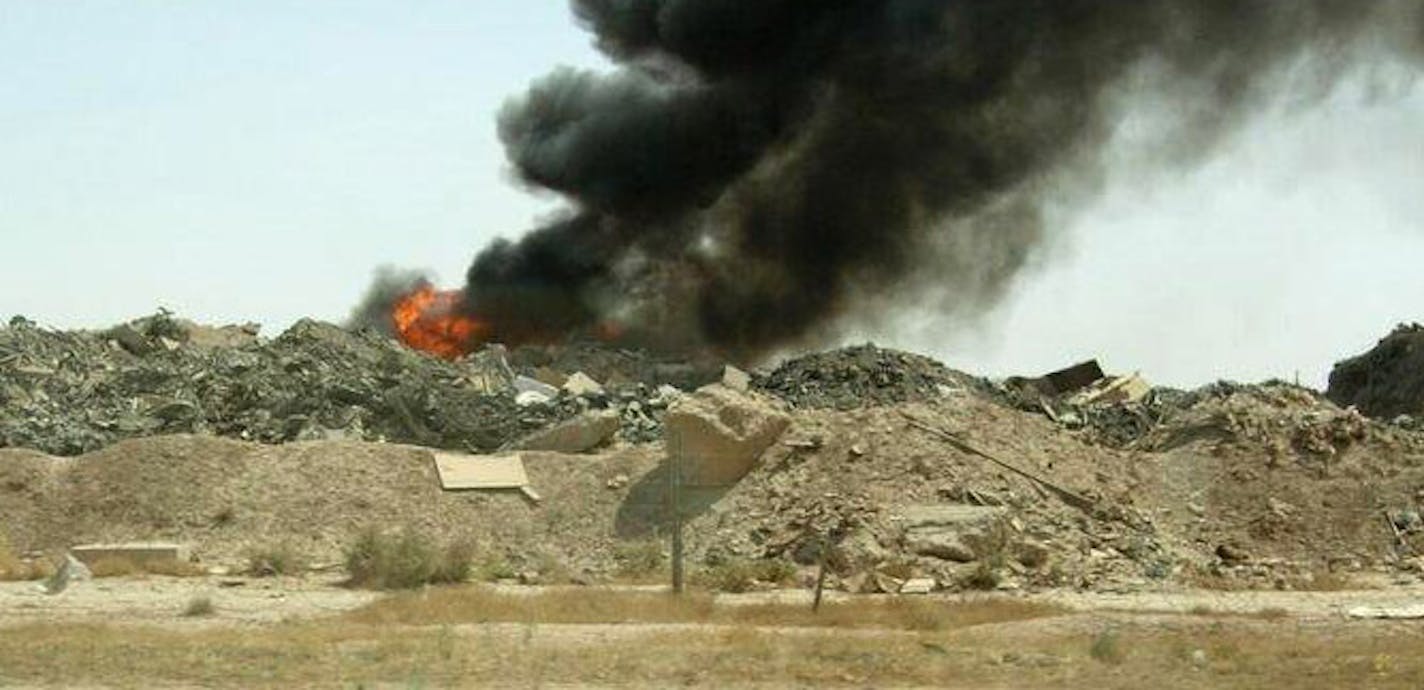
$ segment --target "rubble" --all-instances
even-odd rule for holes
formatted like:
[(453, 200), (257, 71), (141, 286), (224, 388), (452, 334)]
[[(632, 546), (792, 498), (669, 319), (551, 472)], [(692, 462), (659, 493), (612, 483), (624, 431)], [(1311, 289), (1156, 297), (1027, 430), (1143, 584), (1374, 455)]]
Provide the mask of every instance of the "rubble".
[(58, 455), (73, 455), (100, 448), (121, 439), (171, 433), (204, 433), (269, 443), (334, 438), (392, 441), (452, 449), (489, 450), (587, 409), (589, 403), (569, 394), (544, 402), (515, 403), (514, 374), (495, 349), (452, 363), (417, 353), (373, 332), (352, 332), (321, 322), (302, 320), (271, 342), (230, 333), (217, 344), (194, 344), (195, 330), (163, 312), (104, 332), (49, 331), (19, 317), (0, 331), (0, 446), (27, 447)]
[(751, 383), (754, 389), (775, 395), (799, 408), (828, 408), (846, 410), (867, 406), (933, 400), (944, 397), (947, 392), (980, 385), (967, 375), (953, 371), (936, 361), (919, 355), (879, 348), (870, 344), (810, 354), (784, 361), (772, 371), (754, 376)]
[(512, 447), (525, 450), (541, 450), (568, 453), (582, 453), (602, 445), (611, 439), (620, 427), (620, 415), (614, 410), (599, 410), (587, 412), (534, 432), (530, 435), (514, 443)]

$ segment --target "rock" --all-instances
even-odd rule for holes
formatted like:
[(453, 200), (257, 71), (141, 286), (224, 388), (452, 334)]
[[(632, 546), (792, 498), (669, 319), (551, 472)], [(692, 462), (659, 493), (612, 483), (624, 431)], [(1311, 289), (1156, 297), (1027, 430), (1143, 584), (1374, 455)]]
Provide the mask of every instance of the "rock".
[(931, 578), (912, 578), (904, 581), (899, 590), (899, 594), (929, 594), (936, 588), (936, 581)]
[(620, 473), (607, 481), (606, 485), (608, 489), (619, 490), (624, 488), (629, 484), (630, 480), (628, 475)]
[(609, 410), (599, 410), (585, 413), (532, 434), (514, 444), (514, 448), (525, 450), (539, 450), (566, 453), (581, 453), (592, 449), (607, 442), (619, 430), (620, 418), (616, 412)]
[(536, 393), (549, 400), (556, 398), (560, 390), (554, 386), (537, 379), (521, 375), (514, 378), (513, 382), (513, 386), (517, 394), (530, 393)]
[(1030, 568), (1039, 568), (1047, 564), (1050, 558), (1051, 552), (1047, 546), (1040, 542), (1030, 539), (1026, 539), (1015, 545), (1015, 559), (1021, 564)]
[(973, 548), (966, 544), (958, 533), (943, 531), (933, 531), (935, 532), (917, 534), (906, 538), (906, 548), (917, 554), (956, 562), (965, 563), (975, 561), (977, 556)]
[(718, 384), (711, 384), (669, 406), (664, 421), (666, 445), (671, 458), (680, 469), (684, 483), (693, 486), (722, 486), (735, 483), (757, 464), (765, 450), (777, 440), (789, 425), (790, 418), (768, 401), (749, 393), (741, 393)]
[(1191, 662), (1195, 668), (1202, 669), (1208, 665), (1209, 661), (1208, 657), (1205, 651), (1201, 649), (1195, 649), (1191, 654)]
[(582, 372), (577, 372), (568, 377), (562, 387), (564, 391), (574, 396), (582, 396), (586, 397), (603, 395), (605, 391), (602, 385)]
[(92, 574), (87, 566), (72, 554), (66, 553), (63, 562), (54, 574), (44, 584), (44, 589), (47, 594), (54, 595), (65, 591), (71, 584), (92, 579)]
[(524, 391), (516, 394), (515, 399), (516, 406), (524, 407), (546, 404), (552, 401), (551, 397), (537, 391)]
[(1231, 565), (1244, 563), (1250, 560), (1249, 555), (1243, 549), (1236, 545), (1227, 543), (1221, 543), (1214, 552), (1226, 564)]
[(749, 390), (751, 381), (750, 376), (745, 372), (731, 365), (724, 366), (724, 368), (721, 380), (722, 385), (739, 392), (746, 392)]
[(962, 563), (976, 560), (982, 555), (976, 551), (976, 545), (985, 542), (989, 533), (1006, 518), (1006, 510), (1000, 507), (959, 505), (912, 505), (901, 508), (898, 515), (902, 526), (905, 546), (917, 554)]

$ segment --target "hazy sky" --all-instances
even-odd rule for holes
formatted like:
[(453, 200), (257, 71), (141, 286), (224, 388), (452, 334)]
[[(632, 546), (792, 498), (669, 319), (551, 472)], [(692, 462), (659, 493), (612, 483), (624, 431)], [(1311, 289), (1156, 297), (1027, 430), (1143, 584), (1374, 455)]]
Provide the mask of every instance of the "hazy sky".
[[(302, 315), (341, 320), (380, 264), (426, 269), (456, 285), (474, 252), (494, 235), (517, 235), (553, 204), (511, 183), (493, 125), (503, 100), (558, 64), (603, 65), (563, 3), (492, 0), (398, 2), (222, 2), (5, 0), (0, 12), (0, 315), (20, 313), (52, 326), (102, 326), (165, 306), (202, 321), (260, 321), (271, 335)], [(1310, 112), (1267, 111), (1199, 168), (1144, 174), (1130, 137), (1114, 145), (1106, 193), (1086, 207), (1061, 214), (1058, 239), (1005, 304), (984, 322), (928, 331), (907, 315), (905, 329), (861, 337), (932, 352), (956, 367), (989, 374), (1033, 372), (1097, 354), (1111, 370), (1140, 370), (1154, 380), (1188, 386), (1223, 377), (1251, 380), (1274, 376), (1320, 385), (1332, 361), (1368, 347), (1396, 322), (1424, 318), (1424, 89), (1398, 83), (1386, 97), (1367, 98), (1353, 87)]]

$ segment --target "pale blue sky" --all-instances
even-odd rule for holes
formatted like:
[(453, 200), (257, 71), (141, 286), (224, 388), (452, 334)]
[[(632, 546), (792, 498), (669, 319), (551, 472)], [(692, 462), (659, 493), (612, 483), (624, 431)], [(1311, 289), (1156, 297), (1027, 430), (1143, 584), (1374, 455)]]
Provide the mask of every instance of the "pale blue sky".
[[(0, 317), (20, 312), (54, 327), (99, 327), (164, 306), (205, 322), (260, 321), (272, 335), (300, 316), (341, 320), (381, 263), (430, 270), (455, 285), (474, 252), (494, 235), (517, 235), (552, 206), (510, 183), (493, 124), (502, 101), (557, 65), (603, 66), (561, 1), (496, 0), (398, 2), (0, 0)], [(1195, 170), (1144, 175), (1129, 141), (1116, 143), (1107, 191), (1101, 198), (1056, 220), (1058, 242), (997, 312), (981, 323), (952, 325), (907, 312), (899, 329), (856, 336), (930, 352), (958, 368), (993, 374), (1038, 371), (1097, 354), (1113, 370), (1140, 370), (1155, 380), (1188, 386), (1221, 377), (1252, 379), (1279, 376), (1321, 385), (1331, 362), (1368, 346), (1397, 320), (1424, 320), (1424, 91), (1405, 84), (1390, 98), (1371, 100), (1348, 94), (1307, 113), (1262, 115), (1232, 143)]]

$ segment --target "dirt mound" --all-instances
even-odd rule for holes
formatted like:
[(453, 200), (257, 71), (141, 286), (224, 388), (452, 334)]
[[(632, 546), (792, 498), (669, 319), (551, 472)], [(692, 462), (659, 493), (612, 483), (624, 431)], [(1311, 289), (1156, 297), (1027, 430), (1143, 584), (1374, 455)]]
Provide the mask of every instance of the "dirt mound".
[(316, 561), (338, 562), (342, 550), (364, 528), (393, 529), (411, 527), (443, 540), (472, 542), (483, 558), (503, 562), (513, 570), (567, 568), (574, 574), (599, 574), (613, 567), (613, 515), (624, 497), (606, 486), (615, 474), (642, 475), (656, 463), (655, 453), (636, 446), (595, 458), (547, 453), (526, 453), (526, 471), (543, 498), (543, 505), (532, 504), (517, 492), (442, 492), (429, 451), (408, 446), (354, 442), (303, 442), (272, 446), (201, 436), (172, 436), (124, 441), (97, 452), (71, 458), (59, 458), (19, 449), (0, 449), (0, 514), (7, 516), (1, 527), (17, 550), (56, 549), (87, 542), (169, 540), (190, 544), (203, 563), (241, 565), (248, 550), (286, 541)]
[(797, 407), (848, 410), (867, 406), (932, 400), (942, 397), (947, 391), (973, 384), (972, 377), (952, 370), (932, 359), (919, 355), (882, 348), (867, 344), (805, 355), (787, 360), (768, 373), (759, 373), (753, 377), (753, 387), (788, 401)]
[(1368, 416), (1387, 420), (1402, 415), (1424, 418), (1424, 325), (1410, 324), (1399, 326), (1366, 353), (1337, 363), (1330, 374), (1326, 396), (1338, 405), (1355, 407)]

